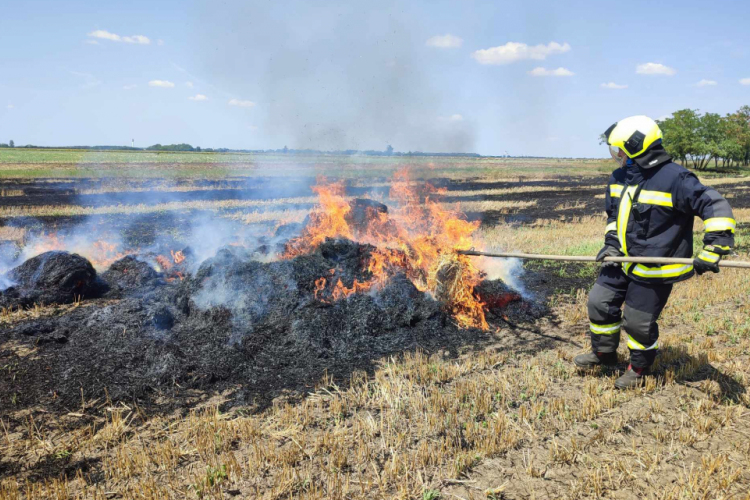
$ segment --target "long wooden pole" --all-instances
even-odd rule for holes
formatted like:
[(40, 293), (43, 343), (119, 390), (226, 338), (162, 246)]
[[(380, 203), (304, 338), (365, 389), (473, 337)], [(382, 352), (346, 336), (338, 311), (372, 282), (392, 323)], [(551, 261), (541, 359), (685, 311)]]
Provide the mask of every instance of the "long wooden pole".
[[(458, 251), (459, 254), (473, 256), (480, 256), (498, 258), (514, 258), (535, 260), (567, 261), (572, 262), (596, 262), (596, 257), (592, 256), (577, 256), (533, 254), (514, 252), (492, 253), (471, 250)], [(604, 262), (618, 262), (622, 263), (626, 262), (648, 264), (680, 264), (693, 265), (693, 259), (683, 258), (649, 257), (605, 257)], [(722, 267), (750, 269), (750, 262), (741, 261), (721, 260), (718, 265)]]

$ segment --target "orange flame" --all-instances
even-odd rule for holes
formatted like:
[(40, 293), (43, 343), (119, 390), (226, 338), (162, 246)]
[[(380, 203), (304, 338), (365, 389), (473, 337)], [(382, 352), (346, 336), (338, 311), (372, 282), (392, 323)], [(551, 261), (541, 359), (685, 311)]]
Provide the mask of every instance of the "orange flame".
[(126, 255), (117, 244), (112, 243), (102, 240), (98, 240), (91, 243), (87, 241), (81, 241), (75, 238), (67, 238), (64, 236), (60, 236), (55, 232), (50, 233), (45, 233), (41, 235), (25, 245), (24, 252), (26, 255), (33, 256), (49, 251), (68, 251), (80, 254), (88, 259), (94, 267), (101, 270), (109, 267), (112, 263)]
[[(449, 210), (434, 200), (434, 196), (444, 194), (446, 190), (438, 189), (428, 183), (418, 187), (413, 184), (404, 168), (394, 175), (389, 197), (397, 203), (397, 207), (388, 213), (382, 213), (367, 207), (368, 214), (365, 227), (355, 226), (349, 216), (352, 209), (347, 199), (343, 182), (327, 183), (323, 178), (312, 190), (319, 195), (319, 204), (310, 214), (309, 222), (300, 237), (289, 241), (284, 257), (289, 258), (311, 252), (327, 238), (344, 237), (375, 246), (367, 265), (368, 280), (364, 282), (354, 281), (351, 287), (347, 287), (339, 280), (331, 286), (330, 295), (336, 301), (354, 294), (381, 287), (396, 273), (405, 273), (420, 291), (433, 293), (439, 298), (461, 327), (488, 328), (484, 312), (484, 305), (474, 292), (474, 288), (481, 280), (481, 273), (466, 256), (459, 255), (454, 251), (470, 249), (474, 244), (474, 234), (480, 222), (469, 222), (461, 212)], [(323, 293), (332, 281), (320, 277), (315, 283), (315, 298), (324, 300)]]
[(179, 264), (184, 261), (186, 257), (185, 258), (184, 252), (180, 250), (176, 252), (173, 250), (170, 251), (173, 260), (175, 264)]

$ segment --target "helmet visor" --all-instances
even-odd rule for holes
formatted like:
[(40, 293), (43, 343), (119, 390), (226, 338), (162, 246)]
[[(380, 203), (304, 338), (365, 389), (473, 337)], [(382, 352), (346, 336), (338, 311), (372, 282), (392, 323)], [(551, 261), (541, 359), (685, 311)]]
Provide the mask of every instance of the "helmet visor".
[(627, 157), (623, 151), (618, 147), (610, 145), (609, 150), (610, 154), (615, 162), (620, 166), (622, 166), (625, 164)]

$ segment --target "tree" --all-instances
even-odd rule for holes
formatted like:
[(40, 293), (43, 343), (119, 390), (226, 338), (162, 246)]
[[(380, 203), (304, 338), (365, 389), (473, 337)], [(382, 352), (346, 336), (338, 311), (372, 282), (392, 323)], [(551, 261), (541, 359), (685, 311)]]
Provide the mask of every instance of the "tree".
[(385, 151), (386, 155), (390, 155), (389, 156), (393, 154), (394, 148), (389, 144), (386, 149)]
[(722, 123), (723, 119), (718, 113), (705, 113), (700, 119), (699, 130), (701, 141), (704, 147), (703, 154), (699, 159), (698, 165), (694, 165), (698, 170), (706, 168), (713, 158), (716, 167), (718, 165), (718, 159), (724, 157), (724, 137)]
[(670, 155), (687, 164), (688, 158), (692, 159), (695, 165), (696, 158), (703, 158), (707, 153), (707, 148), (701, 135), (701, 117), (696, 110), (685, 109), (674, 112), (671, 117), (659, 122), (660, 127), (663, 133), (663, 141), (665, 148)]
[(9, 141), (9, 146), (10, 148), (14, 148), (15, 146), (14, 141), (12, 140)]

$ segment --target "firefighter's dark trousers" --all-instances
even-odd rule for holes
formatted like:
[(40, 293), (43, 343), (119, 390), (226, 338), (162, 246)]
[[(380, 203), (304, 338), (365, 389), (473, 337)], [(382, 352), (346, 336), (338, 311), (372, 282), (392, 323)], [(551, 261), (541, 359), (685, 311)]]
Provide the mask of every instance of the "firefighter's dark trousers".
[(635, 367), (651, 367), (657, 354), (659, 331), (657, 321), (666, 304), (672, 289), (672, 284), (646, 284), (634, 281), (626, 275), (619, 266), (603, 266), (596, 282), (589, 295), (588, 308), (590, 323), (592, 350), (596, 352), (607, 353), (616, 351), (620, 341), (620, 330), (624, 327), (631, 356), (631, 364)]

